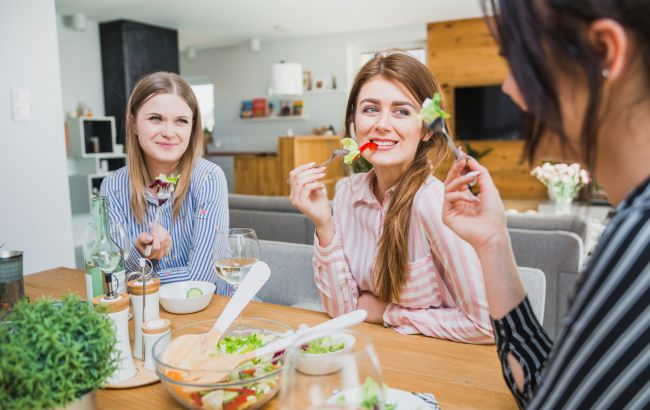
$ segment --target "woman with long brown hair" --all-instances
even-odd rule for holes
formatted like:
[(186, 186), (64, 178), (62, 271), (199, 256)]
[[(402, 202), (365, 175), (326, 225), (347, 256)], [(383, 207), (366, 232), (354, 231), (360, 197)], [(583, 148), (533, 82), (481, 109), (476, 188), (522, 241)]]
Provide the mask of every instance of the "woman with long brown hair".
[[(216, 277), (212, 264), (212, 248), (216, 231), (228, 229), (228, 201), (226, 181), (223, 171), (215, 164), (202, 158), (203, 136), (199, 106), (190, 85), (176, 73), (156, 72), (146, 76), (137, 83), (128, 101), (125, 118), (126, 126), (127, 165), (104, 179), (100, 194), (109, 198), (110, 219), (124, 224), (132, 246), (126, 265), (127, 270), (138, 270), (138, 259), (144, 255), (147, 245), (152, 245), (149, 257), (164, 283), (192, 280), (210, 281), (217, 284), (217, 293), (224, 294), (230, 291), (228, 285)], [(158, 225), (151, 227), (158, 202), (154, 194), (147, 188), (160, 173), (180, 176), (170, 199), (162, 206)]]
[(291, 196), (292, 204), (312, 220), (316, 227), (314, 260), (315, 278), (326, 309), (332, 317), (356, 309), (364, 309), (368, 311), (367, 321), (385, 324), (404, 334), (422, 333), (429, 336), (471, 343), (493, 343), (493, 338), (478, 258), (472, 248), (442, 224), (443, 183), (432, 176), (433, 168), (446, 153), (445, 141), (430, 134), (416, 116), (424, 100), (440, 90), (426, 66), (405, 53), (392, 53), (386, 56), (377, 56), (361, 68), (352, 86), (346, 110), (346, 137), (350, 136), (350, 127), (354, 127), (360, 145), (369, 141), (378, 145), (373, 152), (365, 151), (362, 156), (374, 166), (370, 172), (355, 174), (339, 185), (335, 196), (333, 216), (323, 183), (324, 169), (310, 164), (299, 166), (290, 173)]
[[(526, 152), (530, 161), (546, 157), (581, 163), (593, 173), (616, 210), (582, 272), (569, 309), (555, 343), (551, 342), (533, 313), (517, 273), (502, 202), (487, 169), (471, 158), (457, 160), (447, 176), (444, 210), (444, 223), (474, 246), (480, 258), (504, 376), (520, 406), (535, 409), (650, 409), (650, 19), (650, 3), (646, 0), (494, 0), (488, 2), (497, 40), (512, 72), (502, 87), (531, 117), (531, 127), (527, 136)], [(478, 180), (480, 193), (477, 198), (466, 189), (471, 180)], [(479, 175), (460, 175), (466, 166)]]

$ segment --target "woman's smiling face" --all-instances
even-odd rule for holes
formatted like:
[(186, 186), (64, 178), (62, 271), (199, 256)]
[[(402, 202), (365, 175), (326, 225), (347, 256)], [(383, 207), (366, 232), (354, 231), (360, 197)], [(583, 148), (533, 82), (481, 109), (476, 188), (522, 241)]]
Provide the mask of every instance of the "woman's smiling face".
[[(375, 77), (366, 82), (361, 88), (357, 100), (355, 118), (355, 128), (359, 145), (371, 141), (377, 144), (377, 150), (365, 150), (363, 156), (378, 170), (383, 168), (394, 170), (405, 171), (413, 160), (418, 146), (423, 137), (422, 133), (423, 122), (414, 116), (421, 108), (420, 104), (407, 89), (403, 84), (383, 77)], [(423, 139), (428, 139), (430, 135), (426, 135)]]
[(193, 120), (192, 111), (186, 102), (179, 95), (166, 93), (164, 94), (157, 94), (148, 99), (137, 111), (135, 119), (135, 129), (138, 140), (148, 167), (164, 168), (175, 167), (178, 162), (187, 149), (191, 136)]

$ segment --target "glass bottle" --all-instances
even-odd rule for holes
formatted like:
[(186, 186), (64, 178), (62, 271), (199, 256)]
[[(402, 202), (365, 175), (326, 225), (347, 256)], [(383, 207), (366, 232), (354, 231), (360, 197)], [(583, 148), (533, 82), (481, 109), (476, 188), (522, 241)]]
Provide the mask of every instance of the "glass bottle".
[(94, 197), (92, 201), (92, 208), (96, 239), (89, 251), (89, 255), (91, 262), (103, 272), (105, 281), (107, 285), (107, 298), (111, 299), (117, 297), (118, 285), (115, 280), (119, 269), (124, 269), (124, 260), (122, 250), (111, 238), (109, 231), (108, 204), (107, 197)]

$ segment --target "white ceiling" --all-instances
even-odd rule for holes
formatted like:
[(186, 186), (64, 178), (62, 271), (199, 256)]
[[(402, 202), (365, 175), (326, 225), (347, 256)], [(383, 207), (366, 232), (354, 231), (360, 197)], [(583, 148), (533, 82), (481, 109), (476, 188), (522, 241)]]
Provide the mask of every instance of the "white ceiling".
[(235, 44), (256, 36), (263, 41), (285, 38), (425, 24), (429, 22), (481, 16), (479, 0), (265, 0), (240, 0), (236, 1), (214, 0), (55, 0), (57, 13), (63, 15), (84, 12), (89, 19), (100, 22), (122, 19), (126, 19), (176, 29), (179, 33), (179, 46), (181, 50), (191, 47), (204, 48)]

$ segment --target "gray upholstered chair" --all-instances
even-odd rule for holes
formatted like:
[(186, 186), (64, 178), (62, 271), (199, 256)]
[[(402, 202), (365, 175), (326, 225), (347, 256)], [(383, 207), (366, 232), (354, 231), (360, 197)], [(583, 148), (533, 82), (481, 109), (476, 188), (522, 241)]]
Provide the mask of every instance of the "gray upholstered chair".
[(518, 267), (518, 271), (524, 288), (528, 296), (529, 301), (533, 311), (539, 322), (543, 325), (546, 294), (546, 281), (545, 274), (539, 269), (524, 267)]
[(312, 263), (313, 245), (280, 242), (263, 240), (259, 240), (261, 251), (261, 259), (271, 267), (271, 275), (268, 281), (257, 295), (261, 300), (271, 303), (322, 311), (323, 310), (319, 291), (315, 283)]
[(509, 229), (510, 236), (517, 266), (522, 266), (540, 269), (546, 276), (546, 292), (544, 316), (545, 320), (544, 326), (549, 336), (553, 339), (560, 329), (561, 320), (568, 309), (568, 301), (577, 280), (579, 271), (582, 265), (584, 252), (582, 239), (574, 233), (563, 231), (549, 231), (514, 229)]

